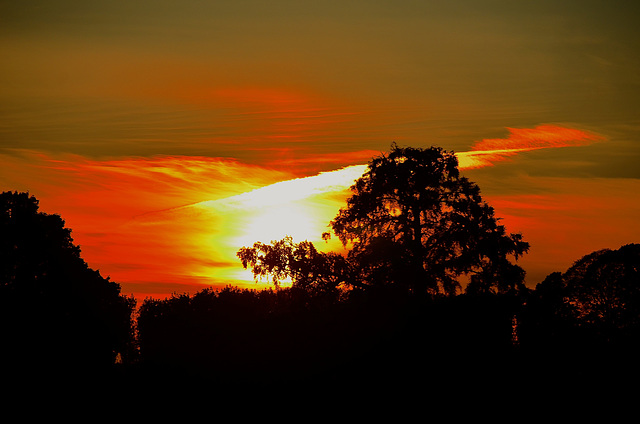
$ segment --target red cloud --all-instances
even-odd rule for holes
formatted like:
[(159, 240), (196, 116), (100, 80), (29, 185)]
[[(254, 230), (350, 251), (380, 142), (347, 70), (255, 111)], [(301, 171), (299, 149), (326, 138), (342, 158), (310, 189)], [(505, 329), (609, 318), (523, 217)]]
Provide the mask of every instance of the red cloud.
[(509, 132), (508, 138), (500, 139), (485, 139), (474, 144), (471, 151), (457, 153), (461, 169), (465, 169), (492, 166), (495, 162), (504, 161), (509, 157), (522, 152), (550, 148), (556, 148), (586, 145), (603, 140), (601, 136), (582, 130), (550, 125), (541, 125), (531, 129), (525, 128), (521, 129), (515, 128), (508, 128)]

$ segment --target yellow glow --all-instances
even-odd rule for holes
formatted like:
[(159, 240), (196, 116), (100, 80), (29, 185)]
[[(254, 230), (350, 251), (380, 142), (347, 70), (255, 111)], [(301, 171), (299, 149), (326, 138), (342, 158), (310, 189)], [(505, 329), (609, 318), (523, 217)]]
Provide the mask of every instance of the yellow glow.
[(346, 190), (363, 174), (366, 165), (355, 165), (334, 171), (324, 172), (314, 176), (283, 181), (231, 197), (212, 201), (201, 202), (192, 206), (233, 215), (234, 219), (242, 230), (240, 234), (236, 234), (231, 241), (239, 247), (252, 244), (258, 240), (265, 243), (280, 239), (287, 235), (292, 236), (296, 241), (309, 240), (321, 240), (321, 234), (327, 230), (327, 225), (337, 212), (346, 197)]
[(317, 238), (318, 230), (318, 222), (314, 217), (315, 213), (307, 206), (297, 203), (286, 203), (281, 205), (274, 205), (263, 210), (257, 210), (254, 215), (253, 219), (248, 223), (245, 233), (239, 239), (243, 245), (249, 245), (256, 241), (268, 242), (274, 240), (282, 238), (284, 232), (298, 240), (313, 239)]
[[(291, 236), (295, 242), (312, 241), (319, 250), (345, 252), (336, 236), (327, 243), (321, 237), (350, 194), (349, 188), (366, 170), (366, 165), (356, 165), (300, 178), (290, 169), (310, 165), (310, 170), (327, 160), (332, 163), (365, 163), (363, 151), (351, 155), (296, 157), (277, 166), (260, 167), (222, 158), (167, 156), (100, 161), (74, 155), (49, 156), (35, 151), (24, 151), (13, 155), (0, 154), (0, 181), (15, 189), (30, 190), (41, 199), (41, 209), (61, 214), (74, 232), (74, 240), (81, 246), (83, 257), (93, 267), (122, 285), (124, 293), (134, 293), (140, 300), (147, 296), (162, 297), (172, 293), (194, 292), (209, 285), (218, 288), (228, 285), (256, 288), (251, 270), (245, 270), (236, 256), (237, 251), (258, 241), (265, 243)], [(523, 205), (512, 206), (507, 202), (514, 197), (487, 199), (499, 209), (509, 229), (522, 232), (540, 252), (553, 252), (547, 259), (534, 252), (524, 259), (543, 264), (542, 271), (528, 270), (534, 281), (544, 278), (543, 273), (562, 268), (556, 258), (577, 257), (587, 252), (567, 249), (566, 240), (576, 240), (584, 235), (570, 227), (583, 221), (604, 229), (603, 221), (610, 223), (600, 236), (582, 240), (578, 245), (598, 247), (596, 241), (611, 239), (617, 233), (624, 242), (633, 224), (627, 219), (638, 214), (635, 198), (623, 203), (610, 198), (605, 202), (619, 207), (606, 211), (608, 220), (602, 221), (587, 211), (601, 210), (589, 204), (582, 197), (566, 202), (575, 189), (572, 185), (562, 192), (564, 200), (542, 195), (542, 200), (527, 198)], [(507, 138), (483, 140), (470, 151), (457, 153), (461, 169), (491, 166), (526, 151), (578, 145), (595, 141), (594, 137), (573, 132), (551, 131), (545, 127), (543, 131), (511, 130)], [(528, 216), (532, 207), (549, 198), (549, 204), (572, 204), (571, 217), (561, 229), (548, 226), (563, 220), (562, 211), (543, 209), (545, 220), (536, 220)], [(615, 192), (620, 196), (638, 191), (633, 187)], [(566, 234), (564, 239), (558, 240), (548, 234)], [(545, 235), (542, 240), (535, 240), (535, 234)]]
[[(365, 172), (366, 165), (356, 165), (333, 171), (321, 173), (313, 176), (283, 181), (226, 198), (201, 202), (174, 210), (171, 222), (184, 222), (185, 239), (193, 246), (192, 256), (201, 256), (200, 266), (190, 268), (190, 276), (205, 281), (209, 279), (226, 280), (247, 285), (253, 284), (253, 276), (250, 270), (244, 270), (235, 254), (241, 247), (250, 246), (259, 241), (265, 243), (291, 236), (295, 242), (310, 240), (321, 250), (342, 250), (340, 242), (335, 238), (326, 243), (322, 239), (322, 233), (329, 231), (328, 225), (345, 201), (349, 194), (348, 188)], [(217, 258), (211, 263), (210, 258)]]

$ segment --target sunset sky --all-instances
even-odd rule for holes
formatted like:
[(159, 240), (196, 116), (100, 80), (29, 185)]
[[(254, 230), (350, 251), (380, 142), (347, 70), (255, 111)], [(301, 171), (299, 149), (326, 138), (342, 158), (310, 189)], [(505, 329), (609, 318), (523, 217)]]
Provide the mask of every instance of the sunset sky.
[(40, 200), (41, 211), (61, 214), (88, 264), (121, 285), (122, 292), (142, 299), (229, 285), (259, 288), (234, 255), (240, 247), (292, 235), (295, 241), (311, 240), (321, 249), (340, 249), (336, 239), (326, 244), (320, 237), (347, 198), (347, 190), (373, 156), (388, 151), (392, 143), (415, 147), (439, 146), (457, 152), (463, 174), (477, 183), (509, 232), (521, 232), (532, 248), (520, 263), (527, 272), (526, 283), (532, 288), (551, 272), (566, 270), (575, 260), (592, 251), (640, 241), (640, 4), (629, 1), (603, 0), (522, 2), (497, 0), (402, 1), (272, 1), (0, 0), (0, 190), (28, 191)]

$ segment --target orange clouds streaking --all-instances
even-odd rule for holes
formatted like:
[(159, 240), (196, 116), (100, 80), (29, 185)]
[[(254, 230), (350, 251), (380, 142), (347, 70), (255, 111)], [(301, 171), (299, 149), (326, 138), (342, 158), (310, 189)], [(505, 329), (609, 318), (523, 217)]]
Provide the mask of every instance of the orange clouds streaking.
[(202, 157), (162, 156), (151, 158), (131, 158), (116, 160), (94, 160), (78, 155), (64, 155), (52, 156), (32, 151), (18, 151), (13, 154), (0, 154), (3, 165), (0, 175), (3, 187), (39, 193), (50, 208), (62, 209), (74, 216), (74, 211), (83, 212), (93, 211), (99, 215), (108, 216), (114, 219), (128, 219), (138, 214), (197, 202), (214, 197), (229, 196), (285, 179), (294, 178), (291, 173), (244, 164), (231, 159)]
[(301, 178), (287, 172), (240, 163), (229, 159), (198, 157), (172, 157), (138, 158), (98, 161), (75, 155), (52, 156), (30, 151), (22, 151), (11, 154), (0, 154), (0, 161), (8, 165), (0, 170), (1, 189), (27, 191), (39, 198), (42, 212), (61, 214), (88, 264), (121, 285), (124, 293), (132, 293), (138, 298), (152, 297), (161, 298), (175, 292), (194, 292), (207, 286), (222, 287), (228, 284), (251, 287), (255, 285), (250, 272), (243, 270), (235, 254), (240, 247), (259, 241), (268, 242), (292, 235), (296, 241), (309, 240), (323, 245), (319, 248), (341, 249), (337, 239), (325, 244), (321, 237), (329, 222), (344, 203), (350, 186), (364, 172), (366, 165), (356, 165)]
[(149, 159), (140, 158), (100, 161), (73, 155), (54, 157), (35, 152), (24, 151), (13, 154), (0, 154), (0, 160), (4, 165), (0, 171), (2, 190), (28, 191), (38, 198), (43, 212), (60, 214), (72, 230), (75, 243), (80, 245), (83, 257), (89, 264), (122, 285), (125, 293), (133, 292), (141, 296), (194, 290), (206, 283), (185, 271), (198, 266), (201, 261), (218, 262), (214, 254), (195, 254), (193, 244), (199, 234), (220, 226), (213, 216), (208, 223), (185, 214), (171, 220), (147, 219), (148, 214), (209, 200), (230, 197), (283, 180), (294, 178), (291, 174), (276, 170), (249, 165), (226, 159), (198, 157), (160, 157)]
[[(254, 286), (251, 273), (243, 269), (235, 254), (239, 248), (261, 241), (265, 243), (290, 235), (297, 241), (310, 240), (324, 250), (341, 250), (342, 246), (334, 239), (327, 244), (320, 238), (349, 195), (349, 186), (366, 171), (366, 161), (381, 153), (369, 150), (302, 156), (297, 149), (293, 159), (273, 158), (269, 168), (246, 164), (231, 159), (188, 156), (165, 156), (111, 160), (95, 160), (76, 155), (53, 156), (31, 151), (16, 151), (1, 155), (0, 181), (4, 190), (29, 191), (39, 199), (43, 212), (60, 214), (65, 220), (89, 265), (121, 284), (124, 294), (132, 293), (139, 298), (150, 297), (161, 298), (175, 292), (195, 292), (206, 286), (221, 287), (227, 285)], [(533, 253), (537, 261), (532, 267), (542, 264), (550, 266), (532, 275), (558, 270), (553, 258), (576, 259), (575, 246), (570, 245), (572, 238), (586, 246), (570, 214), (585, 215), (575, 208), (587, 208), (596, 196), (574, 191), (585, 189), (568, 179), (562, 196), (574, 203), (562, 208), (562, 198), (550, 192), (539, 198), (489, 196), (487, 200), (505, 220), (508, 230), (522, 233), (532, 244), (532, 251), (554, 252), (553, 254)], [(532, 129), (510, 129), (509, 138), (486, 140), (475, 144), (473, 151), (458, 153), (461, 169), (490, 166), (508, 156), (531, 150), (582, 145), (597, 141), (599, 137), (583, 131), (551, 126), (542, 126)], [(623, 214), (627, 226), (632, 227), (624, 210), (637, 210), (637, 205), (620, 203), (619, 196), (611, 199), (611, 203), (627, 209), (607, 211), (612, 216)], [(607, 228), (597, 222), (597, 217), (588, 215), (579, 222), (587, 227)], [(607, 247), (605, 234), (598, 233), (592, 248)], [(610, 234), (624, 233), (618, 224), (610, 222)], [(320, 165), (334, 168), (326, 172), (316, 172)], [(567, 223), (556, 230), (552, 224), (559, 220)], [(306, 165), (311, 176), (299, 175)], [(598, 189), (606, 189), (604, 181)]]
[(495, 162), (503, 161), (518, 153), (542, 149), (581, 146), (604, 140), (601, 136), (582, 130), (550, 125), (541, 125), (534, 128), (508, 128), (509, 132), (508, 138), (502, 139), (485, 139), (474, 144), (471, 151), (457, 153), (460, 169), (466, 169), (479, 168), (489, 166), (493, 166)]

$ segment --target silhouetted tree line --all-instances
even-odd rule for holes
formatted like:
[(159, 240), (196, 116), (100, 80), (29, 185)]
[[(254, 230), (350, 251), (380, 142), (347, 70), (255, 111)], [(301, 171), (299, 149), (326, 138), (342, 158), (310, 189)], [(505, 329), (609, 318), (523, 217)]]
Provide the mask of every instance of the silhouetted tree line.
[(0, 298), (4, 363), (20, 371), (34, 370), (131, 372), (140, 381), (168, 382), (171, 378), (201, 379), (224, 387), (250, 385), (273, 388), (325, 383), (346, 388), (403, 385), (418, 381), (435, 386), (463, 381), (481, 385), (493, 380), (507, 385), (550, 378), (572, 384), (636, 371), (640, 334), (640, 244), (594, 252), (576, 261), (565, 273), (554, 272), (532, 290), (524, 286), (524, 271), (514, 262), (530, 248), (519, 234), (508, 234), (480, 195), (478, 186), (458, 174), (456, 156), (439, 148), (421, 149), (392, 147), (390, 153), (373, 159), (366, 173), (352, 186), (352, 195), (330, 225), (347, 249), (347, 255), (321, 252), (309, 241), (296, 243), (289, 237), (267, 244), (258, 242), (237, 252), (240, 262), (258, 278), (268, 278), (273, 284), (269, 289), (205, 289), (194, 294), (176, 294), (164, 300), (146, 299), (136, 312), (136, 301), (120, 294), (120, 286), (86, 266), (61, 217), (38, 212), (38, 201), (27, 193), (7, 192), (0, 194)]
[(70, 229), (66, 228), (60, 216), (40, 212), (37, 199), (27, 193), (3, 192), (0, 196), (0, 319), (2, 343), (1, 358), (5, 378), (12, 374), (25, 378), (52, 373), (67, 375), (108, 371), (115, 362), (128, 360), (137, 352), (133, 343), (133, 313), (136, 300), (120, 295), (120, 286), (89, 267), (80, 256), (80, 250), (73, 242)]

